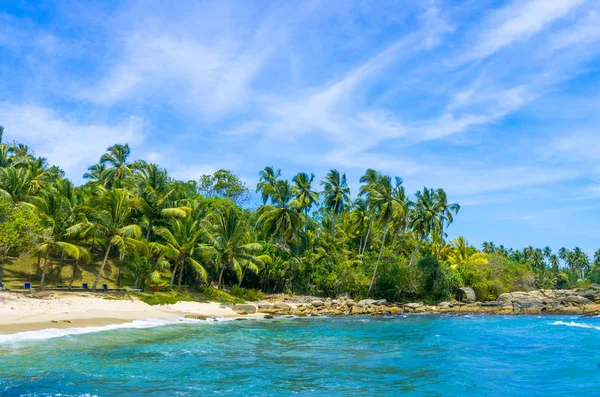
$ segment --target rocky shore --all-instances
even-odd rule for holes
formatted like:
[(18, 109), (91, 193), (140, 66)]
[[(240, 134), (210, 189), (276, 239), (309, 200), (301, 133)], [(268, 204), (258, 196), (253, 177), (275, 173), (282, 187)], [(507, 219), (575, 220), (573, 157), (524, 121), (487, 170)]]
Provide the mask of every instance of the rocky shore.
[(364, 299), (359, 301), (342, 297), (337, 299), (309, 297), (270, 296), (262, 302), (234, 306), (232, 309), (239, 315), (261, 313), (267, 316), (304, 316), (327, 315), (331, 316), (342, 315), (392, 315), (408, 313), (433, 314), (455, 314), (459, 315), (474, 314), (505, 315), (573, 315), (596, 316), (600, 315), (600, 289), (588, 289), (586, 290), (539, 290), (527, 292), (515, 292), (501, 294), (495, 301), (479, 302), (470, 301), (464, 302), (455, 301), (441, 302), (436, 305), (428, 305), (421, 302), (405, 303), (389, 302), (385, 300)]

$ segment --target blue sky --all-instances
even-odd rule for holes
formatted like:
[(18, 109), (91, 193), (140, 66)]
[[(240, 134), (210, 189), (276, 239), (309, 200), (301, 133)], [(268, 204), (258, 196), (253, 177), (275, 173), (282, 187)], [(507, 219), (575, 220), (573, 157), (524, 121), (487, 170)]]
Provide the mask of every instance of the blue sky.
[(187, 1), (170, 2), (134, 1), (101, 2), (0, 0), (0, 124), (6, 128), (5, 139), (24, 141), (79, 183), (87, 166), (96, 162), (106, 147), (117, 142), (131, 144), (134, 156), (163, 165), (177, 178), (194, 179), (220, 168), (232, 169), (253, 187), (264, 165), (278, 166), (289, 179), (298, 171), (314, 172), (319, 180), (332, 167), (346, 173), (355, 192), (360, 175), (369, 167), (403, 178), (408, 192), (426, 187), (443, 187), (463, 208), (449, 230), (450, 236), (464, 235), (476, 246), (487, 240), (517, 248), (527, 246), (580, 247), (591, 253), (600, 246), (600, 2), (596, 0), (440, 1)]

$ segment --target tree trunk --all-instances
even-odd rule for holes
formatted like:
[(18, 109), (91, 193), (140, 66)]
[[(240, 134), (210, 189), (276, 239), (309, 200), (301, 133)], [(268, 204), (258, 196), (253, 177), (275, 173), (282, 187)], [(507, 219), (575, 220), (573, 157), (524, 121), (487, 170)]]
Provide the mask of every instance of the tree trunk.
[(222, 278), (225, 266), (223, 265), (222, 265), (219, 275), (218, 284), (217, 288), (220, 289), (221, 289), (221, 286)]
[(184, 263), (182, 261), (179, 271), (178, 288), (181, 289), (182, 281), (183, 271), (184, 267)]
[[(241, 278), (240, 278), (238, 286), (241, 287), (242, 282), (244, 278), (247, 267), (247, 266), (243, 268), (245, 269), (243, 269)], [(1, 278), (0, 280), (1, 282)]]
[(47, 267), (48, 258), (49, 252), (49, 248), (46, 252), (44, 259), (42, 274), (40, 284), (40, 289), (43, 290), (44, 288), (45, 278)]
[(102, 276), (110, 251), (112, 247), (112, 243), (109, 243), (107, 249), (105, 253), (101, 267), (93, 284), (92, 289), (94, 291), (96, 291), (97, 287), (99, 281)]
[(417, 245), (414, 251), (409, 264), (409, 267), (413, 267), (412, 266), (417, 254), (423, 240), (423, 237), (420, 237)]
[(444, 239), (443, 224), (442, 225), (440, 229), (440, 237), (438, 243), (438, 249), (436, 255), (436, 260), (440, 260), (439, 259), (441, 252), (442, 247), (442, 243)]
[(77, 268), (79, 260), (80, 259), (76, 259), (75, 263), (73, 267), (73, 272), (70, 283), (68, 289), (71, 290), (74, 283), (75, 278), (76, 276)]
[(365, 251), (372, 226), (372, 220), (370, 220), (368, 230), (367, 228), (367, 233), (364, 241), (364, 245), (361, 252), (363, 255)]
[(386, 237), (388, 230), (388, 226), (386, 226), (384, 230), (384, 233), (380, 250), (377, 262), (374, 271), (370, 285), (367, 295), (367, 297), (370, 295), (375, 279), (379, 264), (381, 259), (382, 253), (384, 246)]
[(146, 242), (149, 242), (149, 239), (151, 234), (152, 228), (152, 223), (150, 220), (149, 222), (146, 238)]
[(332, 236), (332, 240), (335, 240), (335, 234), (337, 219), (338, 214), (334, 211), (332, 225), (332, 231), (331, 229)]
[(175, 277), (179, 264), (176, 261), (174, 268), (172, 272), (172, 274), (170, 282), (170, 287), (172, 290)]
[(2, 284), (3, 280), (4, 265), (4, 261), (0, 260), (0, 284)]
[(65, 253), (64, 248), (63, 247), (61, 254), (60, 263), (60, 267), (62, 270), (63, 263), (64, 265)]

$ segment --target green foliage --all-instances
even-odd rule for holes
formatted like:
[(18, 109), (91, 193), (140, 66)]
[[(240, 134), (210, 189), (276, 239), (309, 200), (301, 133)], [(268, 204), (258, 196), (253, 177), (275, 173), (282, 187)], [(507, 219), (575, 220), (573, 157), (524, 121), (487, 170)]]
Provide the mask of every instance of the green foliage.
[(233, 296), (225, 291), (210, 287), (208, 287), (199, 291), (195, 296), (201, 301), (213, 302), (230, 303), (235, 304), (242, 303), (245, 301), (237, 297)]
[(451, 297), (454, 288), (460, 286), (458, 278), (451, 270), (447, 263), (441, 263), (433, 257), (427, 257), (422, 259), (417, 263), (422, 272), (422, 287), (424, 296), (431, 301), (438, 301), (448, 299)]
[(196, 301), (196, 299), (190, 294), (186, 292), (177, 292), (152, 292), (132, 293), (132, 295), (136, 297), (142, 301), (150, 305), (159, 305), (174, 304), (181, 301)]
[(230, 294), (235, 297), (248, 301), (260, 301), (265, 297), (262, 291), (254, 289), (249, 289), (243, 288), (235, 285), (232, 286)]
[(250, 198), (250, 193), (248, 188), (242, 180), (235, 174), (228, 170), (220, 169), (212, 175), (202, 175), (200, 178), (200, 183), (198, 190), (206, 197), (212, 198), (215, 197), (227, 198), (238, 205), (242, 205), (248, 202)]

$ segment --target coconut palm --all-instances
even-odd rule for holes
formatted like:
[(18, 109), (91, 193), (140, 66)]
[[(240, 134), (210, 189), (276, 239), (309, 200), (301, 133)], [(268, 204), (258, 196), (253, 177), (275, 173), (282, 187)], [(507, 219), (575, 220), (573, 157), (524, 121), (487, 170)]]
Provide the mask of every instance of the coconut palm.
[(310, 176), (306, 173), (298, 173), (292, 180), (294, 184), (293, 190), (295, 199), (299, 201), (300, 205), (300, 210), (303, 210), (306, 218), (308, 218), (308, 213), (311, 207), (318, 205), (319, 193), (312, 190), (312, 184), (314, 180), (315, 176), (312, 172)]
[(107, 167), (100, 175), (107, 187), (120, 188), (124, 179), (132, 174), (132, 167), (127, 161), (131, 151), (128, 144), (123, 145), (119, 144), (115, 144), (107, 149), (107, 153), (103, 154), (100, 160), (100, 164)]
[(454, 220), (453, 213), (457, 215), (460, 209), (460, 205), (456, 203), (449, 204), (447, 198), (446, 192), (442, 189), (437, 189), (435, 197), (439, 211), (438, 220), (437, 224), (440, 230), (439, 237), (442, 240), (438, 242), (438, 251), (436, 254), (436, 258), (439, 259), (440, 251), (443, 245), (443, 240), (445, 235), (444, 230), (444, 226), (448, 227)]
[(174, 264), (171, 277), (170, 285), (173, 286), (175, 276), (179, 269), (179, 275), (178, 286), (181, 287), (183, 275), (184, 267), (188, 266), (197, 276), (199, 280), (207, 281), (207, 273), (204, 267), (199, 263), (201, 251), (199, 248), (204, 231), (199, 220), (191, 214), (187, 214), (185, 218), (171, 218), (169, 228), (162, 226), (156, 228), (155, 232), (163, 240), (159, 243), (154, 243), (152, 246), (156, 249), (168, 260)]
[(260, 178), (256, 191), (261, 193), (261, 198), (264, 205), (274, 195), (278, 187), (278, 182), (281, 175), (281, 170), (279, 169), (275, 170), (272, 166), (268, 166), (259, 172)]
[(362, 184), (360, 188), (359, 195), (361, 197), (365, 197), (367, 207), (369, 215), (369, 222), (366, 235), (362, 249), (359, 249), (359, 253), (363, 254), (366, 249), (367, 244), (372, 227), (373, 222), (376, 217), (374, 213), (374, 209), (371, 202), (369, 198), (369, 193), (373, 188), (376, 184), (380, 175), (378, 172), (373, 169), (367, 169), (364, 175), (359, 180)]
[(384, 232), (383, 235), (378, 257), (367, 295), (368, 297), (370, 295), (378, 269), (389, 228), (390, 223), (394, 217), (399, 213), (399, 203), (395, 200), (391, 177), (387, 176), (380, 176), (375, 184), (369, 192), (368, 196), (372, 203), (378, 214), (378, 221)]
[(203, 250), (215, 255), (217, 266), (218, 280), (217, 287), (221, 288), (223, 280), (223, 273), (226, 268), (233, 270), (237, 276), (239, 284), (241, 285), (245, 271), (248, 270), (256, 274), (264, 264), (263, 260), (265, 257), (257, 256), (256, 253), (262, 250), (262, 246), (256, 242), (239, 212), (236, 208), (228, 206), (227, 208), (217, 210), (208, 216), (204, 225), (204, 237), (205, 243), (200, 246)]
[(324, 198), (323, 205), (333, 213), (333, 220), (331, 229), (332, 236), (335, 236), (335, 231), (337, 219), (340, 214), (344, 212), (351, 201), (350, 196), (350, 187), (347, 185), (346, 174), (341, 175), (336, 169), (332, 169), (325, 177), (321, 184), (324, 188), (323, 194)]
[(175, 202), (169, 199), (174, 190), (168, 190), (168, 176), (166, 170), (160, 168), (154, 164), (145, 164), (137, 169), (133, 175), (132, 182), (132, 189), (136, 197), (135, 204), (143, 215), (146, 222), (146, 241), (149, 241), (154, 224), (162, 219), (167, 219), (173, 217), (185, 217), (192, 208), (184, 206), (177, 206)]
[(437, 200), (436, 199), (436, 195), (433, 189), (424, 188), (422, 192), (418, 191), (416, 194), (417, 201), (415, 202), (414, 207), (410, 216), (410, 224), (414, 233), (418, 237), (418, 242), (412, 255), (409, 265), (412, 266), (423, 241), (428, 237), (434, 227), (438, 227), (439, 221), (439, 216), (441, 209)]
[(269, 205), (263, 205), (258, 211), (259, 217), (257, 222), (265, 236), (272, 238), (276, 238), (279, 246), (284, 246), (284, 242), (287, 242), (295, 238), (302, 227), (304, 220), (302, 214), (298, 212), (301, 207), (301, 203), (293, 197), (293, 192), (289, 182), (279, 180), (271, 198), (273, 204)]
[(135, 207), (134, 196), (130, 193), (122, 189), (109, 190), (103, 187), (98, 187), (94, 197), (90, 200), (91, 205), (81, 207), (82, 212), (85, 213), (85, 220), (74, 225), (68, 229), (70, 235), (88, 238), (102, 239), (106, 243), (106, 248), (101, 266), (92, 287), (95, 292), (98, 283), (103, 274), (108, 258), (113, 247), (117, 247), (120, 251), (122, 257), (128, 246), (140, 246), (141, 242), (139, 240), (142, 234), (141, 228), (132, 218)]

